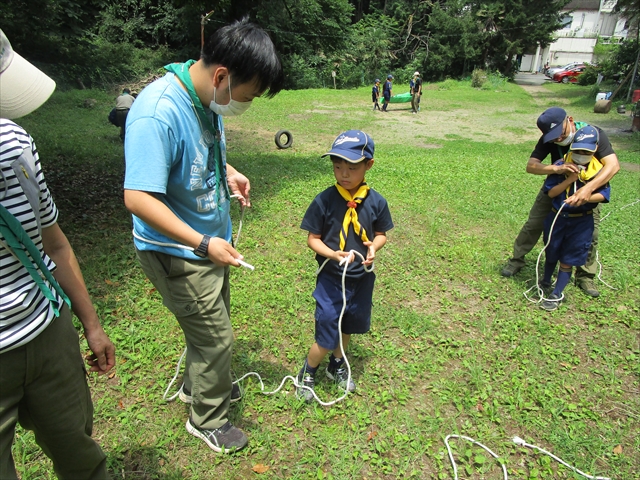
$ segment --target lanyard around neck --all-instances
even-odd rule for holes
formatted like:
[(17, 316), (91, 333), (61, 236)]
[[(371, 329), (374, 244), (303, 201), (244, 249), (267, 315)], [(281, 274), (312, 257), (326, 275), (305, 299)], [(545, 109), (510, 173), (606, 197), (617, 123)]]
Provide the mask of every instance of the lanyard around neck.
[(193, 59), (183, 63), (175, 63), (167, 65), (163, 68), (175, 74), (185, 87), (191, 99), (193, 107), (200, 122), (202, 130), (208, 132), (212, 138), (213, 146), (209, 151), (209, 156), (213, 155), (213, 159), (209, 158), (207, 163), (210, 171), (215, 170), (215, 174), (217, 186), (218, 201), (221, 197), (221, 192), (224, 192), (225, 197), (229, 200), (228, 190), (223, 183), (225, 179), (221, 150), (221, 133), (218, 127), (218, 115), (213, 111), (213, 123), (205, 111), (201, 101), (197, 94), (190, 75), (189, 68), (197, 62)]

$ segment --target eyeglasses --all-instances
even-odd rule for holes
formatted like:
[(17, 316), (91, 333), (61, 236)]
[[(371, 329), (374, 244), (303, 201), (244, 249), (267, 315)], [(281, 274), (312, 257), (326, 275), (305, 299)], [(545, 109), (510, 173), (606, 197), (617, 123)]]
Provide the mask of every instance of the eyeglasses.
[(554, 141), (559, 142), (560, 142), (567, 138), (571, 132), (570, 123), (567, 116), (564, 121), (563, 124), (563, 128), (561, 136), (559, 137)]

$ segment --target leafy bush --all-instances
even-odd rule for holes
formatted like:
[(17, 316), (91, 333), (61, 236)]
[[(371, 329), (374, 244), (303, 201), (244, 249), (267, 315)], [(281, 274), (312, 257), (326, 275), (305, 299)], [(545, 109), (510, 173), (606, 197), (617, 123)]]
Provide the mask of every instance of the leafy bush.
[[(486, 80), (481, 87), (484, 90), (505, 90), (508, 85), (508, 78), (497, 71), (486, 75)], [(472, 87), (473, 85), (473, 73), (472, 75)]]
[(471, 76), (471, 86), (474, 88), (480, 88), (484, 85), (487, 80), (487, 74), (484, 70), (480, 69), (474, 69)]
[(599, 73), (599, 69), (593, 66), (589, 65), (590, 66), (586, 66), (582, 74), (578, 76), (578, 85), (592, 85), (596, 84), (598, 75)]

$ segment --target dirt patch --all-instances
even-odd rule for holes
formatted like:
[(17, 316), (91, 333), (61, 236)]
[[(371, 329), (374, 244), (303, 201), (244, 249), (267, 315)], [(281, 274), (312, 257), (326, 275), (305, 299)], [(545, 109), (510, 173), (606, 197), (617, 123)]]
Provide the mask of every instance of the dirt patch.
[(620, 162), (620, 165), (622, 169), (632, 172), (640, 172), (640, 164), (636, 164), (627, 162)]

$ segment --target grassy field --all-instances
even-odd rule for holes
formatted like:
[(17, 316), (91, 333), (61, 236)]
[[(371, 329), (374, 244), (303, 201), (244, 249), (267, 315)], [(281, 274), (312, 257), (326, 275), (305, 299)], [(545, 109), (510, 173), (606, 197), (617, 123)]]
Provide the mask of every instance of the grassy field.
[[(161, 398), (184, 346), (181, 330), (135, 262), (129, 215), (122, 205), (123, 151), (116, 128), (106, 122), (114, 96), (98, 91), (59, 92), (41, 109), (20, 121), (36, 140), (50, 187), (61, 211), (60, 221), (79, 257), (89, 289), (106, 330), (118, 349), (115, 375), (90, 378), (95, 407), (95, 437), (104, 448), (115, 479), (309, 478), (332, 479), (454, 478), (443, 439), (451, 433), (473, 437), (497, 453), (513, 479), (582, 479), (542, 454), (515, 445), (510, 439), (517, 435), (548, 450), (583, 471), (620, 480), (640, 479), (639, 311), (640, 307), (640, 204), (622, 208), (640, 198), (640, 136), (623, 131), (631, 126), (630, 116), (594, 114), (585, 87), (558, 84), (528, 89), (500, 82), (478, 91), (466, 82), (447, 82), (426, 86), (420, 114), (411, 116), (408, 104), (392, 104), (389, 113), (371, 112), (370, 89), (287, 91), (270, 100), (257, 99), (248, 114), (228, 121), (229, 162), (252, 179), (252, 208), (246, 213), (239, 250), (257, 270), (232, 270), (232, 320), (236, 336), (233, 365), (236, 375), (258, 371), (271, 391), (285, 374), (296, 373), (313, 338), (313, 288), (316, 265), (299, 225), (304, 212), (316, 193), (334, 183), (329, 161), (320, 158), (340, 131), (353, 128), (366, 130), (376, 141), (376, 162), (366, 180), (388, 199), (395, 225), (376, 263), (377, 278), (371, 334), (355, 337), (348, 352), (358, 390), (333, 408), (305, 405), (296, 399), (290, 384), (275, 396), (263, 396), (256, 380), (245, 381), (245, 400), (232, 408), (232, 421), (249, 434), (249, 448), (233, 456), (216, 455), (184, 429), (189, 409), (179, 402), (166, 404)], [(512, 280), (498, 274), (544, 178), (525, 174), (525, 164), (539, 135), (534, 121), (546, 107), (564, 106), (576, 118), (605, 127), (624, 167), (612, 181), (612, 202), (602, 207), (610, 216), (602, 223), (600, 237), (602, 276), (615, 290), (600, 284), (601, 298), (589, 299), (571, 284), (565, 291), (568, 300), (557, 312), (547, 313), (522, 297), (535, 275), (535, 262), (541, 243), (529, 256), (527, 266)], [(482, 450), (461, 440), (451, 440), (461, 479), (502, 479), (501, 466)], [(54, 479), (50, 463), (35, 444), (32, 434), (19, 429), (13, 452), (22, 479)], [(294, 133), (293, 148), (277, 150), (272, 136), (283, 127)], [(341, 392), (322, 379), (316, 389), (323, 399), (337, 398)], [(83, 107), (86, 97), (98, 100), (93, 108)], [(252, 469), (261, 465), (268, 469), (260, 475)], [(239, 209), (231, 210), (237, 229)]]

